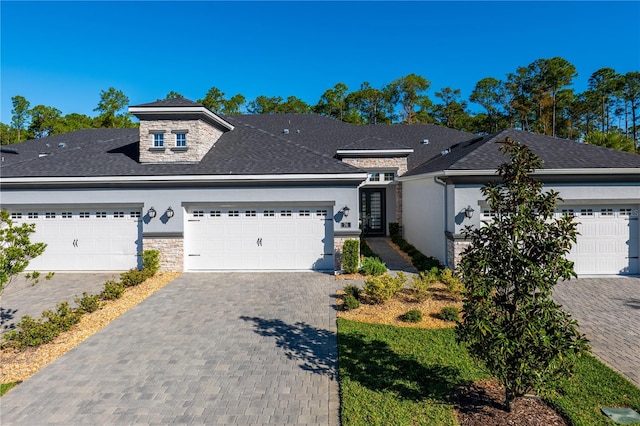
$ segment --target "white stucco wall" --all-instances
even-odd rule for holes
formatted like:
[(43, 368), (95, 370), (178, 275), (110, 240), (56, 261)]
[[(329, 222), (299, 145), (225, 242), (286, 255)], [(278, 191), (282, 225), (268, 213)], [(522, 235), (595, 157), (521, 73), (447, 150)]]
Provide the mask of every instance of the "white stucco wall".
[(432, 256), (444, 263), (446, 256), (446, 244), (444, 231), (445, 223), (444, 211), (445, 197), (445, 187), (437, 183), (430, 177), (403, 181), (403, 237), (423, 253), (428, 256)]

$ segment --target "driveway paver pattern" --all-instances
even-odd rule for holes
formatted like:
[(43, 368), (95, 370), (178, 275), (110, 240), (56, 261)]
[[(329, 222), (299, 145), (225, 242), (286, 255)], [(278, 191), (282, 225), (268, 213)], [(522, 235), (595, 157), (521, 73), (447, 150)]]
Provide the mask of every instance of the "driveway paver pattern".
[(150, 297), (0, 399), (0, 421), (3, 425), (56, 423), (61, 424), (206, 424), (337, 425), (339, 421), (335, 292), (339, 285), (331, 275), (316, 273), (186, 273)]
[(590, 341), (593, 354), (602, 361), (622, 374), (640, 388), (640, 277), (602, 277), (600, 278), (582, 278), (558, 283), (554, 289), (553, 297), (556, 302), (564, 306), (578, 322), (580, 331), (585, 334)]

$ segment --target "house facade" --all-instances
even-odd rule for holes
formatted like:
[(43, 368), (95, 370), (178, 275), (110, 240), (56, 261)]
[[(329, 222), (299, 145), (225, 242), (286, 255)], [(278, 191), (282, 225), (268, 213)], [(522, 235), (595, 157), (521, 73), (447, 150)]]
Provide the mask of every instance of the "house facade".
[(355, 126), (320, 116), (300, 114), (220, 116), (187, 99), (172, 99), (129, 107), (140, 122), (139, 129), (89, 129), (16, 144), (2, 149), (1, 207), (9, 211), (14, 221), (36, 223), (35, 239), (48, 243), (46, 252), (31, 263), (32, 269), (58, 271), (119, 271), (139, 266), (141, 250), (160, 249), (162, 270), (193, 271), (340, 270), (342, 245), (346, 239), (387, 234), (389, 222), (402, 223), (405, 239), (452, 268), (465, 244), (460, 232), (467, 223), (477, 226), (492, 216), (478, 191), (502, 161), (496, 142), (508, 135), (530, 146), (542, 156), (546, 166), (538, 175), (565, 199), (561, 208), (583, 220), (581, 239), (573, 255), (580, 274), (637, 274), (638, 220), (640, 157), (514, 130), (486, 138), (434, 125), (391, 125)]

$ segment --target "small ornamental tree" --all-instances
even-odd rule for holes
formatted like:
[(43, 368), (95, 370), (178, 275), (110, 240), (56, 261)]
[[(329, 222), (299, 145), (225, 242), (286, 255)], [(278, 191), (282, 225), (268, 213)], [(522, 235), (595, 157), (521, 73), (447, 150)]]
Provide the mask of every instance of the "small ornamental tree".
[(577, 323), (551, 299), (552, 289), (559, 279), (566, 280), (576, 276), (572, 263), (566, 257), (577, 237), (576, 224), (570, 216), (552, 217), (560, 195), (554, 191), (542, 192), (543, 185), (531, 176), (535, 169), (541, 168), (542, 161), (525, 146), (507, 138), (501, 146), (501, 152), (511, 155), (511, 161), (500, 166), (498, 172), (502, 179), (484, 186), (482, 193), (495, 216), (493, 220), (476, 229), (467, 226), (463, 234), (472, 244), (463, 252), (459, 266), (465, 286), (462, 319), (456, 329), (458, 340), (466, 344), (472, 356), (482, 361), (505, 388), (506, 409), (511, 411), (513, 399), (532, 390), (540, 391), (558, 377), (570, 374), (576, 357), (588, 348), (588, 341), (577, 331)]
[[(28, 224), (26, 223), (16, 226), (11, 219), (10, 214), (4, 210), (0, 210), (0, 299), (6, 287), (11, 283), (14, 277), (25, 270), (31, 260), (37, 257), (43, 253), (46, 247), (45, 243), (31, 243), (30, 236), (35, 230), (35, 224)], [(40, 273), (35, 272), (26, 275), (28, 279), (32, 279), (34, 284), (37, 282)], [(50, 278), (50, 274), (46, 278)]]

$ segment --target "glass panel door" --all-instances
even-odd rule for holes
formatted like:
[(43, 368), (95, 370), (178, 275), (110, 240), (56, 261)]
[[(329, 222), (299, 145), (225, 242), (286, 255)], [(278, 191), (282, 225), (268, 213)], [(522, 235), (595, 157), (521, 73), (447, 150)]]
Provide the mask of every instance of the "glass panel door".
[(362, 189), (361, 196), (361, 216), (363, 227), (363, 231), (365, 235), (385, 235), (385, 220), (384, 213), (385, 209), (384, 196), (384, 189)]

